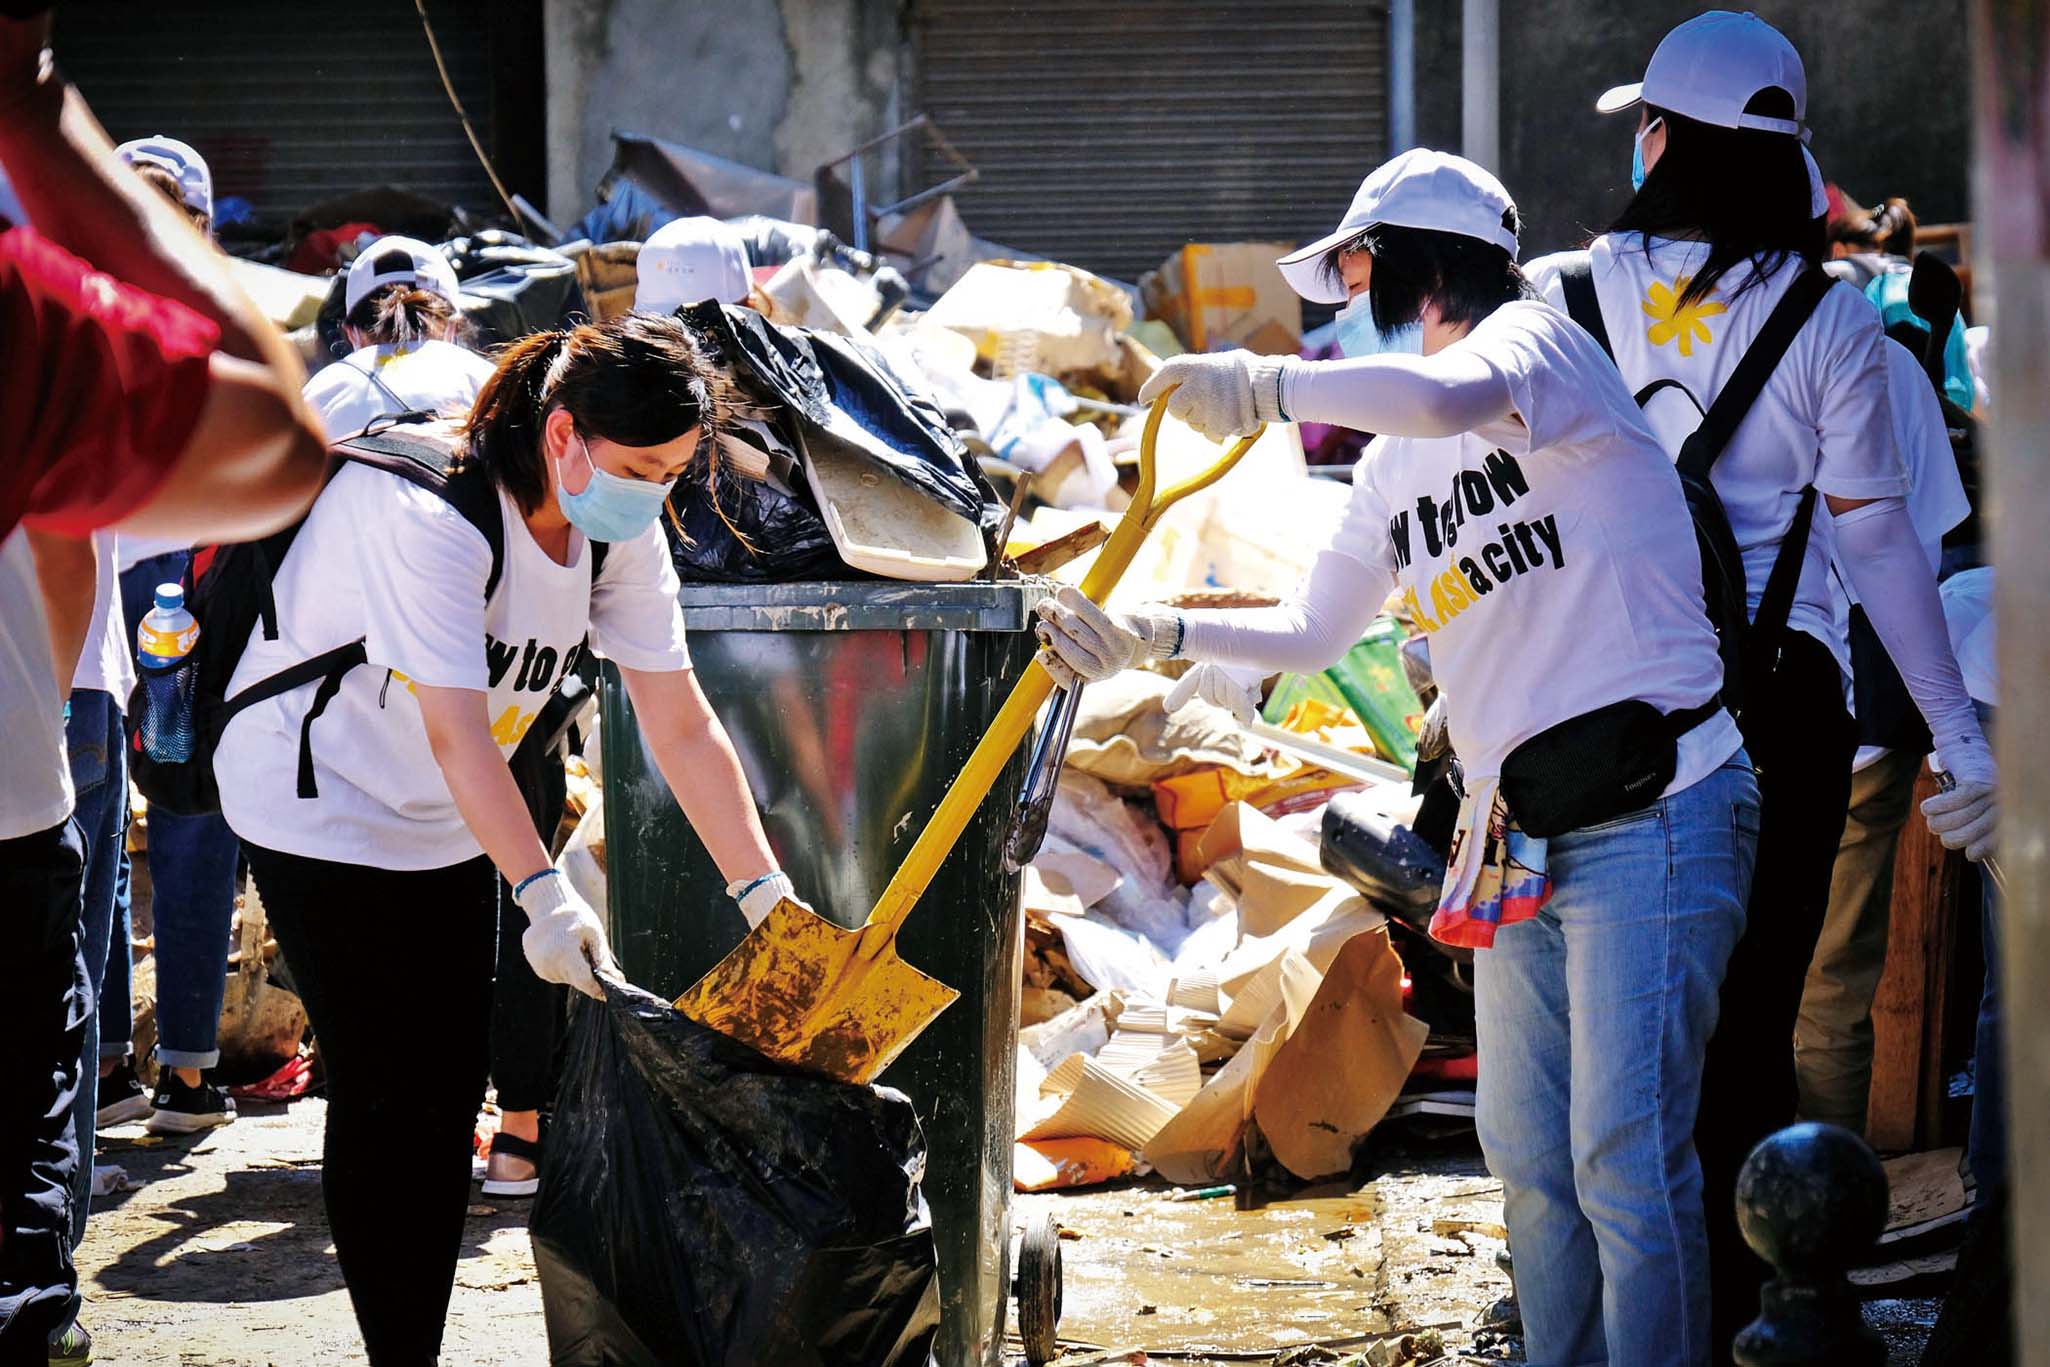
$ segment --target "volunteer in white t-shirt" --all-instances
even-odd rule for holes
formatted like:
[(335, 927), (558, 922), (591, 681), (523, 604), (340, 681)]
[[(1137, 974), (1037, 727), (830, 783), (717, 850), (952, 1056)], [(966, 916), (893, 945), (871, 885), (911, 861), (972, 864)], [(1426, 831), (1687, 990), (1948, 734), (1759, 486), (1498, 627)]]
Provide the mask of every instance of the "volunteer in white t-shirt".
[(378, 418), (411, 411), (444, 416), (466, 415), (494, 368), (489, 360), (459, 343), (468, 330), (461, 313), (458, 286), (452, 269), (438, 247), (396, 234), (369, 244), (351, 265), (344, 287), (344, 334), (354, 349), (348, 356), (314, 374), (303, 392), (334, 440), (358, 433)]
[[(1712, 479), (1742, 552), (1753, 613), (1807, 488), (1820, 495), (1776, 670), (1769, 679), (1745, 679), (1747, 747), (1759, 767), (1764, 812), (1752, 914), (1729, 969), (1720, 1026), (1708, 1058), (1697, 1137), (1711, 1222), (1716, 1355), (1757, 1312), (1757, 1283), (1766, 1270), (1744, 1245), (1733, 1218), (1735, 1174), (1757, 1140), (1795, 1118), (1792, 1040), (1805, 973), (1816, 944), (1845, 813), (1855, 733), (1841, 691), (1849, 653), (1832, 617), (1827, 575), (1835, 555), (1935, 737), (1937, 760), (1957, 778), (1957, 789), (1924, 805), (1932, 829), (1954, 846), (1992, 815), (1995, 768), (1949, 651), (1934, 583), (1903, 501), (1909, 484), (1892, 432), (1879, 316), (1852, 290), (1838, 286), (1823, 295), (1713, 468)], [(1668, 449), (1718, 394), (1784, 293), (1822, 258), (1823, 234), (1803, 153), (1805, 77), (1799, 55), (1781, 34), (1753, 15), (1713, 10), (1677, 27), (1658, 45), (1641, 82), (1608, 91), (1597, 103), (1603, 111), (1637, 110), (1632, 200), (1617, 223), (1588, 247), (1592, 283), (1621, 374), (1634, 394), (1659, 381), (1675, 382), (1693, 403), (1668, 388), (1646, 408)], [(1559, 257), (1532, 264), (1531, 276), (1555, 303), (1566, 299)]]
[(673, 570), (657, 517), (677, 476), (716, 448), (699, 441), (713, 415), (704, 363), (680, 323), (633, 313), (604, 323), (526, 337), (505, 350), (463, 432), (469, 477), (490, 479), (504, 526), (501, 575), (486, 599), (492, 559), (484, 533), (446, 498), (364, 465), (344, 466), (316, 503), (275, 578), (278, 639), (254, 632), (227, 694), (358, 639), (369, 658), (333, 684), (309, 684), (234, 715), (214, 759), (224, 813), (239, 837), (321, 1044), (331, 1086), (323, 1183), (338, 1256), (373, 1363), (432, 1362), (438, 1348), (467, 1202), (472, 1124), (484, 1089), (501, 873), (528, 919), (525, 952), (540, 977), (598, 994), (597, 972), (614, 973), (602, 921), (551, 865), (506, 760), (583, 649), (609, 658), (624, 679), (645, 745), (752, 923), (791, 891), (765, 840), (743, 772), (690, 667)]
[(1475, 948), (1480, 1135), (1491, 1169), (1501, 1177), (1531, 1361), (1692, 1363), (1704, 1352), (1704, 1218), (1691, 1143), (1698, 1082), (1726, 958), (1741, 931), (1757, 822), (1756, 788), (1734, 720), (1719, 702), (1720, 665), (1679, 480), (1596, 342), (1537, 298), (1514, 263), (1517, 217), (1505, 191), (1487, 171), (1459, 158), (1419, 149), (1368, 176), (1339, 230), (1280, 262), (1293, 287), (1315, 302), (1350, 302), (1337, 321), (1347, 360), (1312, 362), (1235, 353), (1174, 358), (1149, 381), (1141, 400), (1169, 390), (1169, 409), (1213, 437), (1276, 421), (1313, 420), (1382, 434), (1360, 458), (1348, 515), (1292, 600), (1270, 610), (1104, 613), (1070, 590), (1042, 610), (1055, 674), (1097, 678), (1152, 658), (1202, 660), (1183, 688), (1229, 699), (1217, 666), (1310, 671), (1327, 667), (1359, 639), (1392, 585), (1426, 632), (1467, 788), (1434, 934)]

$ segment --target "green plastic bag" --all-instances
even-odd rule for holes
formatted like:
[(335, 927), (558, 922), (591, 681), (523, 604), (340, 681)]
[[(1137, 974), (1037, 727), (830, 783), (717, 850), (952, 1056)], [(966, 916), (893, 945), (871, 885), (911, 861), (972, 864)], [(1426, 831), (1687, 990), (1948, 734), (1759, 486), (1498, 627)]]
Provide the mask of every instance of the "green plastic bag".
[(1298, 701), (1308, 698), (1350, 709), (1359, 719), (1381, 757), (1415, 772), (1416, 744), (1425, 710), (1407, 681), (1398, 651), (1407, 634), (1393, 618), (1381, 617), (1370, 626), (1365, 636), (1335, 665), (1316, 676), (1283, 675), (1264, 708), (1264, 720), (1279, 725)]

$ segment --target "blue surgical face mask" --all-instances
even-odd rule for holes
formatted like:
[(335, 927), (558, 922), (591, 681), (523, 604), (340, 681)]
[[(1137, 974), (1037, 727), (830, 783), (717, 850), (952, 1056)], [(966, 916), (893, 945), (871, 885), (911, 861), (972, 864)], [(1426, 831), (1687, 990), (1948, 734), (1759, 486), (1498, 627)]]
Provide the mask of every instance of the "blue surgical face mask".
[(1348, 358), (1385, 354), (1423, 354), (1423, 328), (1420, 320), (1383, 332), (1373, 320), (1369, 295), (1364, 291), (1333, 317), (1340, 351)]
[(614, 542), (631, 540), (646, 531), (658, 516), (676, 480), (660, 483), (616, 476), (594, 465), (585, 439), (579, 434), (585, 460), (592, 474), (582, 492), (570, 493), (557, 473), (557, 502), (572, 525), (593, 541)]
[(1642, 189), (1648, 174), (1643, 155), (1643, 142), (1645, 137), (1663, 121), (1656, 118), (1637, 132), (1633, 140), (1632, 181), (1633, 193)]

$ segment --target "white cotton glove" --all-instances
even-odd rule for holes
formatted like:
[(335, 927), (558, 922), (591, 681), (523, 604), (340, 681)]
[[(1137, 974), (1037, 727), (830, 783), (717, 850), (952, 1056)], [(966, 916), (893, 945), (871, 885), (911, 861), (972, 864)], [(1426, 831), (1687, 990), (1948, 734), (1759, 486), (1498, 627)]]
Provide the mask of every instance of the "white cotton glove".
[(1181, 677), (1167, 693), (1163, 703), (1167, 713), (1174, 714), (1195, 698), (1229, 712), (1241, 726), (1251, 725), (1258, 717), (1257, 679), (1250, 685), (1228, 667), (1207, 662), (1196, 665)]
[(797, 896), (792, 880), (779, 869), (754, 879), (738, 880), (727, 884), (727, 894), (735, 899), (751, 931), (759, 926), (782, 900), (789, 900), (801, 906), (807, 906)]
[(621, 976), (611, 954), (603, 922), (557, 870), (526, 883), (514, 898), (531, 923), (522, 938), (523, 951), (536, 976), (545, 981), (567, 985), (598, 999), (604, 995), (595, 975)]
[(1947, 849), (1964, 851), (1968, 858), (1979, 862), (1994, 853), (1997, 824), (1997, 773), (1989, 747), (1981, 740), (1950, 745), (1931, 757), (1931, 768), (1950, 776), (1955, 786), (1926, 799), (1920, 806), (1929, 827)]
[(1167, 402), (1168, 412), (1214, 442), (1250, 433), (1262, 423), (1287, 421), (1281, 406), (1281, 387), (1287, 358), (1264, 356), (1241, 350), (1214, 354), (1191, 353), (1168, 359), (1146, 382), (1137, 395), (1140, 404), (1150, 404), (1170, 387), (1175, 389)]
[(1166, 608), (1147, 606), (1133, 612), (1107, 613), (1072, 586), (1063, 586), (1055, 596), (1041, 601), (1036, 610), (1041, 621), (1035, 632), (1050, 652), (1040, 659), (1060, 687), (1073, 687), (1077, 681), (1095, 682), (1148, 661), (1170, 658), (1181, 637), (1180, 616)]

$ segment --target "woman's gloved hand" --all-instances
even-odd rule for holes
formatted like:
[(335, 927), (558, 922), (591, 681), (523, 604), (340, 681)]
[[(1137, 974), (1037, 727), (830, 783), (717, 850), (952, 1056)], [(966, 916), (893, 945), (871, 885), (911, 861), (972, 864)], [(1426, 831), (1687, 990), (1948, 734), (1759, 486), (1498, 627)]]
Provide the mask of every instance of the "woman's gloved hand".
[(737, 880), (727, 885), (726, 893), (736, 901), (751, 931), (760, 925), (783, 899), (810, 909), (797, 895), (791, 879), (782, 870), (778, 869), (752, 879)]
[(1041, 601), (1036, 610), (1041, 620), (1035, 632), (1050, 653), (1040, 659), (1060, 687), (1073, 687), (1077, 680), (1094, 683), (1146, 661), (1170, 658), (1180, 643), (1182, 633), (1179, 615), (1165, 608), (1147, 606), (1132, 612), (1107, 613), (1072, 586), (1063, 586), (1055, 596)]
[(604, 995), (595, 975), (621, 976), (610, 950), (603, 922), (557, 870), (551, 869), (521, 885), (514, 898), (531, 923), (522, 938), (523, 951), (536, 976), (545, 981), (567, 985), (598, 999)]
[(1164, 698), (1164, 708), (1169, 715), (1177, 712), (1192, 699), (1198, 699), (1229, 712), (1241, 726), (1251, 725), (1258, 717), (1258, 677), (1247, 683), (1242, 673), (1225, 666), (1205, 662), (1197, 664), (1179, 679)]
[(1998, 818), (1996, 794), (1997, 771), (1989, 748), (1982, 742), (1948, 746), (1932, 758), (1932, 767), (1951, 776), (1953, 786), (1926, 799), (1920, 806), (1929, 827), (1947, 849), (1962, 850), (1970, 860), (1980, 861), (1994, 853)]
[(1168, 412), (1214, 442), (1250, 433), (1262, 423), (1288, 421), (1281, 409), (1281, 387), (1287, 358), (1263, 356), (1246, 350), (1212, 354), (1189, 353), (1166, 360), (1139, 391), (1138, 402), (1145, 406), (1172, 388), (1167, 404)]

